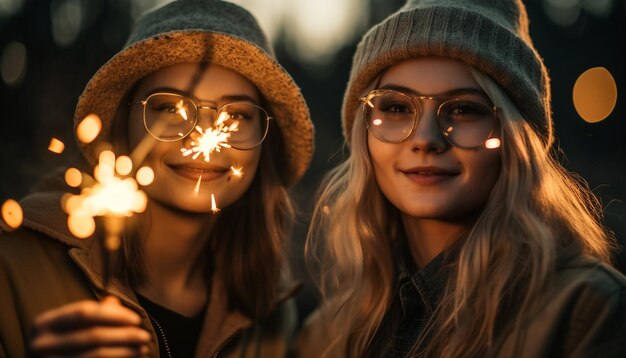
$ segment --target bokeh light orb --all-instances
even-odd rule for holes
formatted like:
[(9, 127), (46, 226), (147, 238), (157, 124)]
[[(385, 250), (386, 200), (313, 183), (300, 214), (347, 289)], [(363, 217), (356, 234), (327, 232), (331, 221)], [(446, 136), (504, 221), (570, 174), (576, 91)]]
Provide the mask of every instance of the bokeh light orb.
[(48, 149), (50, 151), (54, 153), (61, 154), (64, 150), (65, 148), (65, 144), (61, 141), (56, 138), (52, 137), (49, 144)]
[(140, 185), (145, 186), (149, 185), (153, 182), (154, 178), (154, 174), (153, 170), (149, 167), (141, 167), (136, 174), (136, 177), (137, 181)]
[(14, 230), (20, 227), (23, 221), (23, 212), (21, 207), (19, 203), (12, 199), (8, 199), (2, 204), (1, 211), (2, 219), (9, 229)]
[(86, 144), (90, 143), (97, 137), (100, 132), (102, 128), (102, 123), (99, 117), (94, 114), (90, 114), (83, 119), (78, 125), (76, 129), (76, 133), (79, 141)]
[(66, 170), (64, 177), (67, 184), (71, 187), (77, 187), (81, 185), (82, 181), (82, 174), (78, 169), (74, 168), (70, 168)]
[(77, 214), (73, 215), (68, 215), (68, 227), (71, 233), (76, 237), (80, 239), (85, 239), (91, 236), (95, 231), (96, 226), (95, 221), (92, 216), (86, 215), (82, 215)]
[(605, 119), (611, 114), (615, 107), (617, 99), (617, 88), (615, 80), (609, 71), (603, 67), (595, 67), (586, 71), (579, 76), (574, 86), (573, 93), (573, 102), (576, 110), (580, 117), (587, 122), (592, 123), (599, 122)]

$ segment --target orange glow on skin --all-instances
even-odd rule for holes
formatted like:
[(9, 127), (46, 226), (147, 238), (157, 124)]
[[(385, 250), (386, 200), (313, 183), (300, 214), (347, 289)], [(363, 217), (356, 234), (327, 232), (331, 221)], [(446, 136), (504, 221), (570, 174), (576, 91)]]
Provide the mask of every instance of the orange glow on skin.
[(56, 138), (52, 137), (48, 147), (48, 150), (55, 153), (60, 154), (64, 151), (65, 147), (65, 144), (61, 141)]

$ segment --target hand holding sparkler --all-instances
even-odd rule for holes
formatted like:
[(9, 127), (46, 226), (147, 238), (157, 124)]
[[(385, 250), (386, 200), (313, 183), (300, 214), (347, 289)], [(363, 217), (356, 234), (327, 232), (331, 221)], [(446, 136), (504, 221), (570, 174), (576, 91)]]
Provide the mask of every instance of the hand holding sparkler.
[(46, 312), (36, 318), (33, 327), (33, 333), (29, 343), (30, 352), (36, 357), (116, 356), (138, 356), (147, 354), (151, 335), (141, 327), (141, 318), (137, 313), (121, 304), (117, 297), (109, 296), (99, 302), (88, 300), (74, 302)]

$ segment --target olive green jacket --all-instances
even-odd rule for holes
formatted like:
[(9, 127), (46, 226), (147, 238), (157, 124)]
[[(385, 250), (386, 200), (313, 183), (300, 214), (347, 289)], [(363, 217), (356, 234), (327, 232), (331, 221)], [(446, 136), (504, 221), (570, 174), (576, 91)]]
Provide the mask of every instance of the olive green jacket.
[[(541, 304), (540, 311), (525, 320), (522, 329), (496, 332), (494, 348), (485, 356), (490, 357), (512, 358), (590, 357), (610, 358), (626, 357), (626, 279), (620, 272), (598, 261), (577, 256), (573, 256), (562, 260), (542, 296), (537, 298)], [(298, 354), (299, 358), (340, 357), (345, 356), (345, 342), (339, 340), (339, 325), (330, 314), (322, 314), (323, 310), (318, 310), (307, 319), (298, 341)], [(425, 305), (432, 305), (433, 290), (428, 289), (433, 285), (426, 285), (418, 288), (418, 295), (414, 299), (423, 300)], [(408, 326), (403, 328), (420, 330), (423, 328)]]
[[(87, 299), (95, 300), (109, 294), (119, 297), (124, 304), (137, 312), (142, 318), (142, 326), (151, 333), (153, 338), (149, 346), (151, 358), (159, 355), (157, 335), (144, 309), (139, 305), (133, 289), (113, 279), (107, 293), (103, 289), (103, 263), (98, 244), (94, 239), (80, 240), (73, 237), (69, 232), (66, 225), (67, 217), (60, 208), (61, 195), (67, 187), (58, 176), (46, 185), (48, 190), (37, 192), (20, 201), (25, 215), (23, 225), (17, 231), (9, 232), (0, 230), (0, 357), (27, 357), (28, 339), (35, 317), (46, 311), (75, 301)], [(295, 292), (291, 288), (284, 291), (276, 303), (276, 308), (270, 316), (261, 322), (254, 322), (242, 314), (227, 310), (227, 300), (218, 280), (214, 278), (210, 299), (196, 352), (197, 357), (235, 356), (254, 357), (281, 357), (286, 355), (290, 339), (296, 324), (295, 304), (288, 298)]]

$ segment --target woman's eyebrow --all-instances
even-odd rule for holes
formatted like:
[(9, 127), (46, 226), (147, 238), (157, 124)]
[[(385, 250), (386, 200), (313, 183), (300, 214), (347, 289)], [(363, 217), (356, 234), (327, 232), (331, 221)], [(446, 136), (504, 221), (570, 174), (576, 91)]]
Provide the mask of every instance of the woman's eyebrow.
[(220, 98), (220, 102), (225, 102), (229, 103), (234, 102), (250, 102), (256, 105), (260, 104), (258, 103), (259, 101), (251, 96), (245, 95), (225, 95)]
[(435, 94), (423, 94), (416, 91), (407, 87), (391, 84), (387, 84), (378, 88), (381, 89), (389, 89), (398, 91), (416, 96), (441, 97), (452, 97), (458, 95), (466, 94), (470, 94), (479, 95), (483, 97), (488, 98), (486, 94), (482, 89), (478, 88), (471, 87), (459, 88), (453, 89)]
[(232, 103), (233, 102), (249, 102), (257, 105), (259, 104), (257, 99), (251, 96), (247, 95), (224, 95), (220, 97), (217, 101), (209, 99), (201, 99), (192, 95), (185, 91), (182, 91), (178, 89), (167, 87), (159, 87), (151, 90), (146, 93), (146, 96), (149, 96), (155, 93), (171, 93), (176, 94), (190, 98), (196, 100), (204, 102)]
[(173, 88), (169, 87), (160, 87), (152, 89), (150, 91), (146, 92), (146, 96), (149, 96), (156, 93), (163, 93), (161, 92), (167, 93), (171, 93), (176, 94), (187, 97), (191, 97), (189, 93), (188, 92)]

